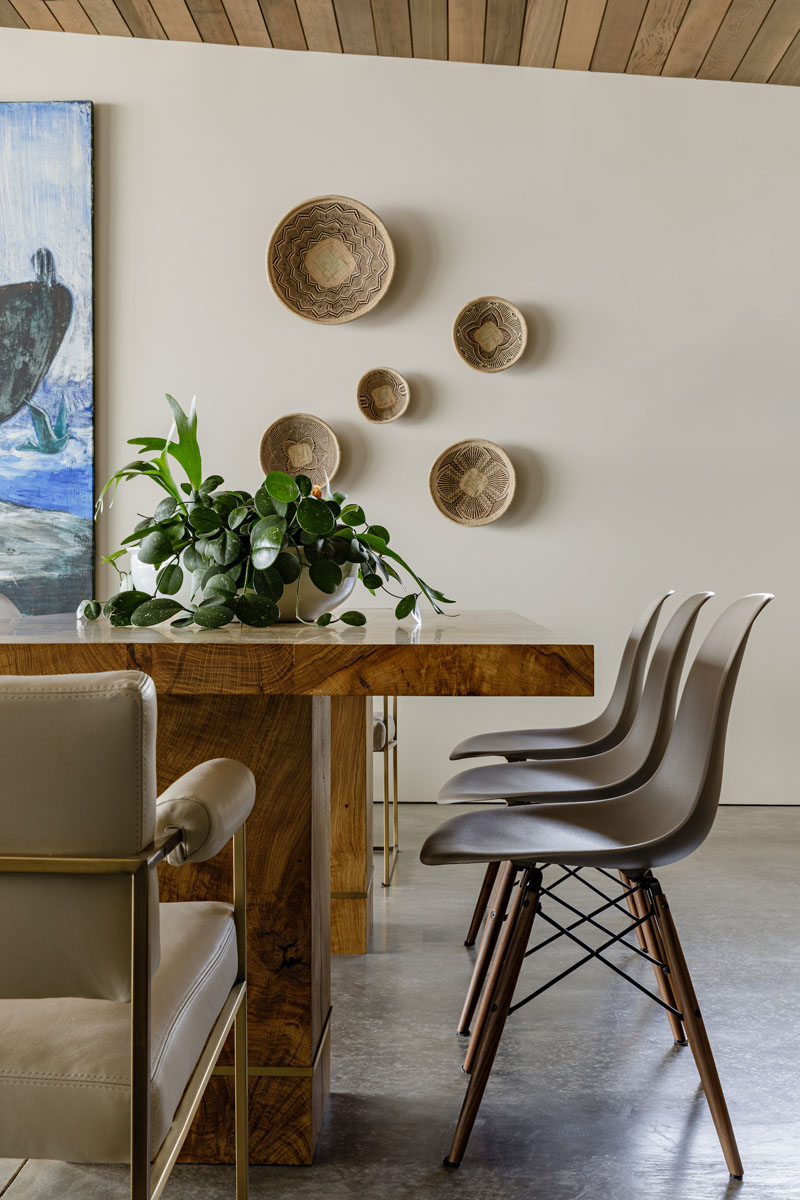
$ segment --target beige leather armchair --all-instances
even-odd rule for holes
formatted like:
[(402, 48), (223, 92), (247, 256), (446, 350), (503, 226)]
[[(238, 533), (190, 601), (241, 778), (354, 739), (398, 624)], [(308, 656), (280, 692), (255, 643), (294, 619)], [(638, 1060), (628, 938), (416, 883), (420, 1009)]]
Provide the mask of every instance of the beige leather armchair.
[[(156, 1200), (164, 1187), (230, 1028), (235, 1025), (236, 1198), (247, 1197), (247, 1071), (244, 823), (255, 801), (255, 780), (245, 765), (221, 758), (192, 769), (156, 800), (155, 766), (156, 696), (152, 679), (138, 671), (122, 671), (83, 675), (0, 678), (0, 1157), (53, 1159), (99, 1163), (131, 1162), (131, 1200)], [(165, 858), (175, 865), (210, 858), (233, 838), (234, 905), (215, 902), (159, 904), (156, 866)]]

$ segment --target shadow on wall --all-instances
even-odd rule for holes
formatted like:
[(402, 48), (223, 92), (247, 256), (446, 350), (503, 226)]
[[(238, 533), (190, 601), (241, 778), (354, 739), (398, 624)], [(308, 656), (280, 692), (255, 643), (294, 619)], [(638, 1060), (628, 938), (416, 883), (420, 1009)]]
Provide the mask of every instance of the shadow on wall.
[(374, 327), (389, 324), (415, 304), (426, 287), (435, 270), (438, 260), (436, 244), (425, 221), (413, 210), (393, 209), (380, 214), (390, 233), (396, 251), (396, 264), (394, 278), (384, 300), (369, 316), (370, 324)]
[(354, 423), (355, 422), (337, 422), (337, 435), (340, 442), (342, 453), (340, 474), (335, 477), (331, 484), (332, 491), (341, 490), (346, 491), (367, 474), (372, 458), (369, 441), (365, 435), (366, 431)]
[(528, 327), (528, 341), (525, 352), (517, 364), (511, 369), (516, 372), (528, 372), (537, 368), (545, 361), (552, 351), (555, 340), (555, 328), (552, 319), (546, 310), (539, 305), (524, 303), (517, 306), (523, 314)]
[(516, 473), (516, 488), (513, 500), (509, 509), (502, 519), (504, 525), (517, 526), (527, 522), (544, 506), (548, 492), (548, 477), (542, 460), (530, 447), (506, 444), (504, 448), (510, 457)]
[(410, 423), (420, 423), (428, 419), (433, 412), (435, 401), (435, 386), (429, 377), (413, 375), (405, 375), (410, 391), (410, 400), (407, 412), (400, 419)]

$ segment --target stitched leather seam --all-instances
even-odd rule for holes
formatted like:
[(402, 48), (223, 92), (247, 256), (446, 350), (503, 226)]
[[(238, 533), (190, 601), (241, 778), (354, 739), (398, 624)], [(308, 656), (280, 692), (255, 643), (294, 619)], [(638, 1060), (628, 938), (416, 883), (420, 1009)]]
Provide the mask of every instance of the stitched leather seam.
[(47, 1086), (52, 1085), (59, 1085), (81, 1087), (100, 1087), (112, 1089), (127, 1089), (130, 1085), (128, 1080), (113, 1081), (103, 1077), (92, 1077), (46, 1076), (36, 1077), (35, 1075), (4, 1073), (0, 1073), (0, 1086), (7, 1082), (21, 1082), (33, 1085)]
[(211, 974), (224, 954), (235, 933), (235, 926), (231, 921), (224, 939), (214, 956), (188, 992), (184, 996), (174, 1010), (165, 1028), (162, 1043), (155, 1060), (151, 1065), (151, 1079), (154, 1081), (162, 1064), (169, 1044), (179, 1020), (194, 997)]

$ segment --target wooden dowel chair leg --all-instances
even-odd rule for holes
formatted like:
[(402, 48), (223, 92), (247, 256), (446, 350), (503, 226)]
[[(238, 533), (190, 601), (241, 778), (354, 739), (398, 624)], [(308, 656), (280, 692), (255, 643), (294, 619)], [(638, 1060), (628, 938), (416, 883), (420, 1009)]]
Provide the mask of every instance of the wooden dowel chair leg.
[(724, 1095), (693, 986), (667, 900), (654, 880), (655, 885), (651, 892), (654, 902), (659, 929), (675, 990), (683, 1016), (689, 1044), (693, 1054), (729, 1172), (735, 1178), (742, 1178), (743, 1169)]
[(448, 1156), (444, 1161), (446, 1166), (455, 1167), (461, 1163), (483, 1096), (507, 1019), (510, 1005), (523, 962), (539, 900), (542, 873), (534, 868), (524, 868), (520, 882), (520, 902), (515, 907), (514, 923), (506, 943), (506, 951), (492, 1000), (483, 1034)]
[[(643, 934), (645, 943), (644, 948), (647, 953), (661, 962), (666, 962), (664, 947), (659, 934), (652, 920), (647, 920), (640, 928)], [(662, 1000), (673, 1007), (682, 1008), (676, 996), (668, 974), (654, 963), (653, 968), (657, 986)], [(666, 1010), (666, 1014), (674, 1042), (679, 1045), (686, 1045), (687, 1039), (682, 1023), (674, 1013)], [(637, 890), (630, 895), (637, 917), (645, 916), (648, 911), (648, 903), (641, 890)]]
[(490, 900), (500, 866), (498, 862), (488, 863), (473, 913), (464, 946), (470, 947), (474, 945)]
[[(637, 910), (635, 898), (631, 891), (626, 892), (626, 903), (631, 915), (635, 920), (640, 915)], [(647, 949), (644, 934), (641, 927), (637, 927), (636, 932), (637, 941), (641, 950), (646, 951)], [(624, 872), (618, 871), (619, 878), (624, 887), (628, 888), (632, 888), (632, 882)]]
[(398, 797), (398, 738), (397, 731), (398, 697), (393, 696), (392, 709), (394, 724), (394, 745), (392, 751), (393, 798), (394, 847), (397, 853), (399, 849), (399, 820)]
[(523, 894), (520, 886), (514, 892), (506, 915), (501, 926), (496, 945), (472, 1025), (469, 1044), (462, 1069), (466, 1073), (471, 1073), (479, 1048), (481, 1039), (507, 950), (510, 936), (515, 926)]
[(476, 957), (475, 963), (457, 1028), (458, 1034), (465, 1035), (469, 1033), (470, 1023), (480, 996), (498, 937), (507, 909), (517, 872), (510, 862), (502, 864), (490, 911)]

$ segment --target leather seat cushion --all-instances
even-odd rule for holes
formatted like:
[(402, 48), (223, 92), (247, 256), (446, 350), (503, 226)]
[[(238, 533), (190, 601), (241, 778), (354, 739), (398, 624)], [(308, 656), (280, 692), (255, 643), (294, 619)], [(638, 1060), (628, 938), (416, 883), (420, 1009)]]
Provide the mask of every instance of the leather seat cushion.
[(389, 743), (393, 742), (396, 737), (396, 730), (394, 718), (389, 716), (386, 721), (376, 716), (373, 719), (373, 752), (381, 752), (387, 744), (387, 726), (388, 728), (388, 737)]
[[(130, 1153), (130, 1004), (95, 999), (0, 999), (0, 1157), (56, 1159), (78, 1162), (128, 1162)], [(167, 1133), (182, 1094), (238, 974), (238, 956), (231, 906), (213, 902), (161, 903), (161, 963), (152, 980), (151, 1040), (152, 1108), (152, 1150), (155, 1155)]]

